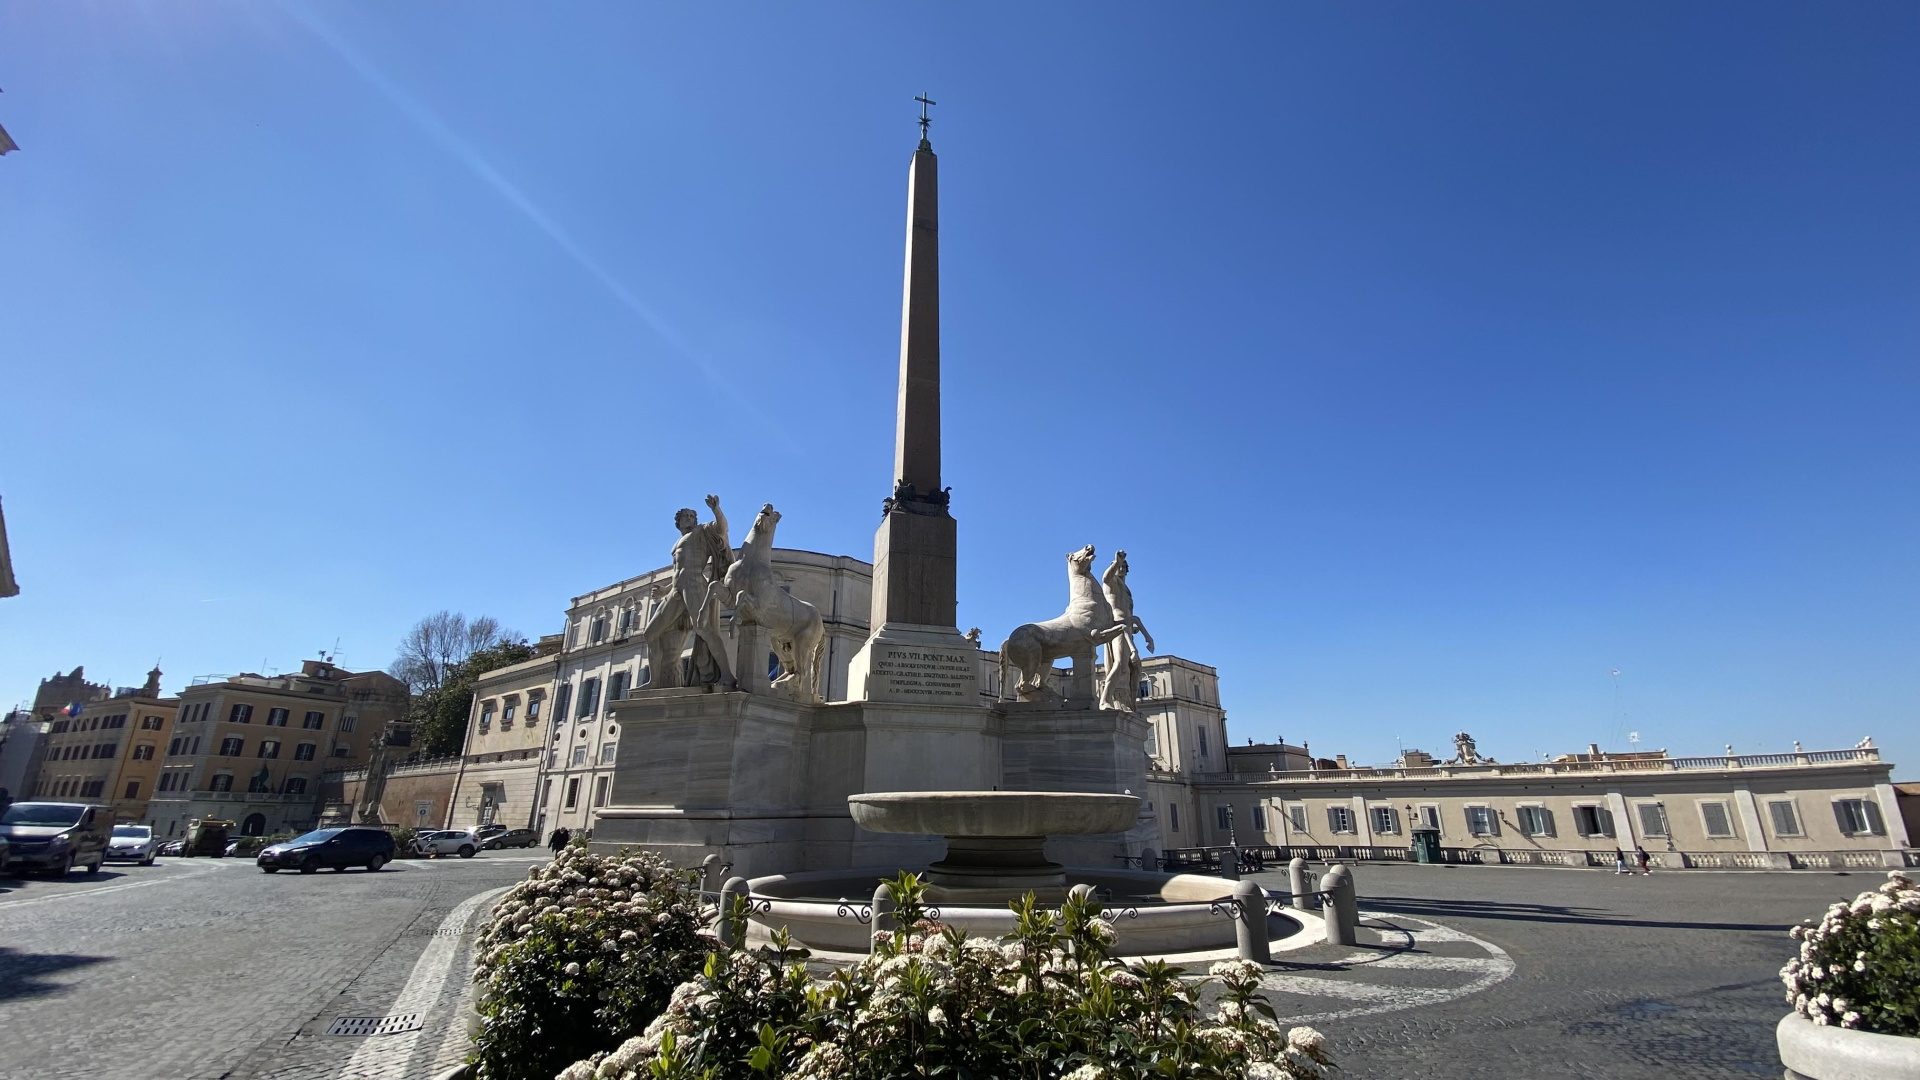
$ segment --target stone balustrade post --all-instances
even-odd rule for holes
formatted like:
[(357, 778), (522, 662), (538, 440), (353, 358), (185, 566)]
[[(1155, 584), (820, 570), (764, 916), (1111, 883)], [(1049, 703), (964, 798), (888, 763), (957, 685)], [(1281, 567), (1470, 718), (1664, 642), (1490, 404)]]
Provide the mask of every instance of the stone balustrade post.
[(1267, 897), (1265, 891), (1255, 882), (1242, 880), (1235, 886), (1232, 896), (1236, 904), (1236, 934), (1237, 952), (1239, 958), (1265, 964), (1272, 960), (1267, 930)]
[(708, 853), (701, 862), (701, 889), (706, 892), (717, 892), (723, 883), (720, 876), (723, 872), (721, 868), (723, 860), (718, 853)]
[(884, 883), (876, 887), (871, 904), (870, 939), (870, 949), (878, 947), (878, 934), (896, 930), (898, 921), (894, 914), (895, 908), (892, 896)]
[(728, 949), (738, 949), (744, 945), (746, 934), (746, 916), (743, 909), (750, 892), (747, 880), (736, 876), (727, 880), (721, 889), (717, 933), (721, 944)]
[(1290, 860), (1288, 867), (1289, 887), (1292, 895), (1291, 906), (1298, 910), (1310, 910), (1315, 906), (1314, 899), (1311, 895), (1312, 887), (1307, 861), (1303, 858), (1296, 856)]

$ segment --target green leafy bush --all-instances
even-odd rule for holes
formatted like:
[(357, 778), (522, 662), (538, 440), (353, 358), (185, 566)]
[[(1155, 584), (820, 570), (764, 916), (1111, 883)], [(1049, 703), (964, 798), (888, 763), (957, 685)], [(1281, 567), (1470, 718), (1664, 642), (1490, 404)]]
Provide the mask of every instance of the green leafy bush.
[(1781, 970), (1788, 1000), (1799, 1014), (1815, 1023), (1892, 1035), (1920, 1036), (1920, 890), (1907, 875), (1893, 871), (1877, 890), (1861, 893), (1853, 902), (1832, 904), (1819, 923), (1796, 926), (1789, 933), (1800, 942), (1799, 956)]
[(548, 1080), (582, 1054), (608, 1050), (640, 1032), (666, 1007), (674, 987), (699, 972), (711, 942), (699, 935), (705, 920), (699, 904), (698, 871), (676, 870), (653, 853), (601, 855), (575, 845), (535, 870), (500, 901), (476, 943), (477, 1007), (483, 1020), (473, 1059), (480, 1080)]
[(389, 831), (396, 845), (395, 858), (412, 858), (417, 857), (412, 847), (414, 839), (419, 835), (419, 830), (408, 828), (394, 828)]
[(1142, 1080), (1172, 1077), (1318, 1080), (1331, 1064), (1320, 1035), (1308, 1027), (1283, 1030), (1259, 992), (1260, 966), (1240, 960), (1214, 964), (1209, 975), (1221, 985), (1217, 1010), (1209, 1014), (1199, 1005), (1199, 987), (1164, 962), (1125, 965), (1109, 957), (1112, 932), (1092, 900), (1071, 900), (1057, 914), (1028, 900), (1017, 906), (1018, 931), (1001, 942), (973, 938), (928, 918), (923, 888), (911, 874), (889, 883), (904, 930), (883, 936), (868, 959), (823, 978), (811, 978), (783, 932), (765, 949), (711, 955), (699, 975), (674, 989), (667, 1009), (636, 1038), (571, 1065), (559, 1080), (747, 1080), (759, 1077), (866, 1080), (932, 1076), (1050, 1080)]

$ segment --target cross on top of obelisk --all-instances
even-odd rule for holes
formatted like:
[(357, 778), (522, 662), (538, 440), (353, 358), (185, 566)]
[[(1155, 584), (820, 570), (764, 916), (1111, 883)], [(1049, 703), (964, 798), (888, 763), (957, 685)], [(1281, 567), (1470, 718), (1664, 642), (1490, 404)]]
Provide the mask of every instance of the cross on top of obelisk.
[(913, 99), (921, 104), (921, 114), (918, 121), (921, 129), (921, 149), (931, 149), (928, 135), (931, 118), (927, 111), (928, 107), (937, 104), (924, 93)]

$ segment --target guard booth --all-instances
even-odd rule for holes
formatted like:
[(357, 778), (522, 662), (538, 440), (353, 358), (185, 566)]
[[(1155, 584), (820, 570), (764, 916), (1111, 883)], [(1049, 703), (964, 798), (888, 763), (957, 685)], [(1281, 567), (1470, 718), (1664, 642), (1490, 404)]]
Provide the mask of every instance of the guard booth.
[(1411, 833), (1411, 852), (1414, 863), (1437, 863), (1441, 862), (1440, 843), (1440, 832), (1436, 829), (1413, 829)]

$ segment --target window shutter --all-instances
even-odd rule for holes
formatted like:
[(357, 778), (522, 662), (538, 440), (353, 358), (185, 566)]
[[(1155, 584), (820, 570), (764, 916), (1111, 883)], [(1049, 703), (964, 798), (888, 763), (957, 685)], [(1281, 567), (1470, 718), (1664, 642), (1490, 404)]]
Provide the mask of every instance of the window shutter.
[(1862, 811), (1867, 833), (1878, 836), (1886, 833), (1879, 806), (1872, 800), (1861, 800), (1860, 805)]
[(1715, 802), (1703, 802), (1701, 808), (1708, 836), (1719, 838), (1731, 837), (1733, 832), (1725, 803)]
[(1849, 811), (1852, 800), (1836, 800), (1832, 805), (1838, 827), (1843, 834), (1849, 836), (1853, 835), (1858, 831), (1853, 816)]
[(1642, 835), (1649, 837), (1662, 837), (1666, 835), (1665, 824), (1662, 819), (1661, 808), (1656, 804), (1641, 804), (1637, 807)]
[(1799, 831), (1792, 804), (1784, 801), (1775, 801), (1768, 804), (1769, 812), (1773, 830), (1776, 836), (1790, 836), (1797, 835)]
[(1605, 808), (1596, 808), (1596, 817), (1604, 837), (1615, 838), (1617, 834), (1614, 820), (1611, 811)]

